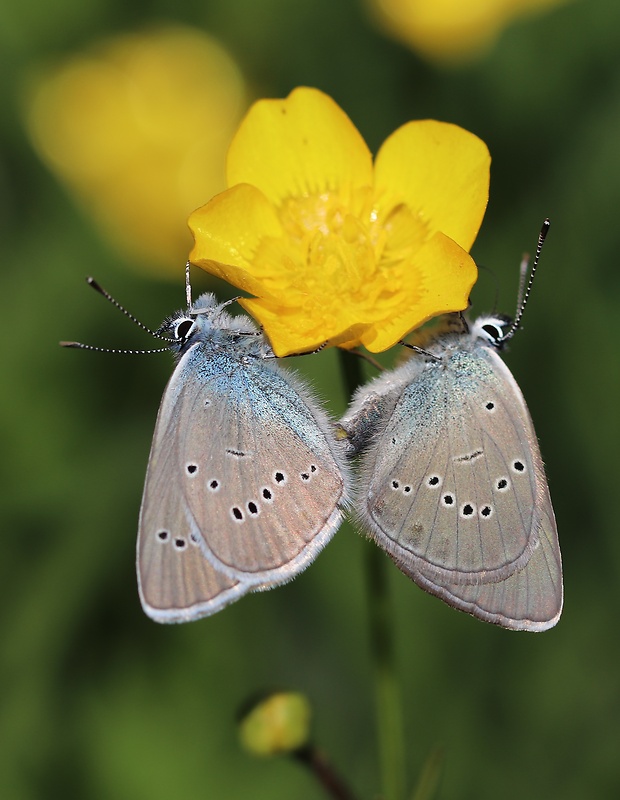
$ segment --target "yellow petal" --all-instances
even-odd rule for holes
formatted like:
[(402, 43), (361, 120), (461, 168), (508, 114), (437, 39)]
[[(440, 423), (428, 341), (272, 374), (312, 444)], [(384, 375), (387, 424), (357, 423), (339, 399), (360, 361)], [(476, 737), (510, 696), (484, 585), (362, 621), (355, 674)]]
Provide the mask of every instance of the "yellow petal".
[(192, 263), (246, 291), (259, 295), (264, 293), (263, 276), (257, 266), (255, 257), (264, 237), (279, 237), (282, 233), (282, 228), (273, 206), (258, 189), (247, 184), (240, 184), (217, 195), (205, 205), (193, 212), (187, 222), (196, 241), (189, 257)]
[[(388, 319), (379, 321), (361, 336), (362, 343), (372, 352), (380, 352), (392, 346), (409, 332), (435, 316), (445, 313), (464, 310), (468, 307), (470, 291), (477, 278), (477, 268), (471, 256), (461, 247), (442, 233), (436, 233), (415, 254), (410, 272), (415, 278), (410, 287), (402, 286), (401, 290), (405, 297), (400, 309)], [(406, 298), (408, 293), (411, 297), (411, 305), (407, 304)]]
[[(331, 319), (323, 317), (317, 318), (316, 314), (305, 313), (297, 306), (291, 307), (261, 299), (244, 298), (239, 301), (240, 305), (252, 315), (264, 329), (274, 352), (279, 358), (296, 353), (311, 352), (328, 342), (330, 346), (339, 346), (352, 347), (360, 343), (361, 336), (368, 326), (351, 321), (348, 325), (344, 319), (335, 317)], [(351, 312), (345, 305), (342, 310), (349, 317)]]
[(354, 188), (372, 184), (372, 158), (364, 140), (348, 117), (330, 97), (315, 89), (299, 87), (283, 100), (261, 100), (253, 105), (243, 121), (229, 149), (227, 174), (229, 186), (243, 182), (253, 184), (278, 206), (288, 197), (302, 197), (327, 191), (338, 191), (343, 202), (347, 203)]
[(487, 147), (479, 138), (457, 126), (432, 120), (408, 122), (392, 134), (383, 144), (376, 158), (375, 171), (375, 190), (378, 203), (393, 207), (404, 202), (414, 214), (418, 213), (430, 232), (441, 231), (467, 250), (471, 248), (480, 226), (488, 200), (490, 157)]
[(503, 28), (516, 18), (566, 2), (566, 0), (469, 0), (465, 2), (461, 0), (368, 0), (370, 6), (376, 9), (378, 18), (392, 34), (426, 56), (456, 63), (482, 54), (498, 36)]

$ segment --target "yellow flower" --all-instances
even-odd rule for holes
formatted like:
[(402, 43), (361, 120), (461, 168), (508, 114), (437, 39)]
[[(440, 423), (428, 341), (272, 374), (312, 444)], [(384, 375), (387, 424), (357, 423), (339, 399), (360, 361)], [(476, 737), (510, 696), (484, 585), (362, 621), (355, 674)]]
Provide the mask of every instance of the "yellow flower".
[(375, 12), (379, 20), (392, 35), (410, 45), (413, 49), (430, 58), (447, 61), (460, 61), (477, 56), (488, 49), (504, 28), (515, 18), (546, 9), (566, 2), (566, 0), (368, 0), (371, 10)]
[(239, 70), (225, 50), (211, 37), (190, 28), (175, 26), (141, 34), (123, 35), (109, 39), (53, 68), (46, 70), (35, 84), (26, 102), (26, 115), (30, 136), (41, 157), (86, 205), (105, 234), (133, 260), (175, 271), (185, 260), (191, 241), (186, 225), (187, 216), (205, 197), (204, 191), (214, 194), (225, 188), (225, 160), (227, 148), (245, 109), (244, 85)]
[(244, 715), (240, 723), (239, 735), (244, 748), (256, 756), (271, 756), (292, 753), (307, 744), (310, 736), (311, 708), (305, 695), (294, 692), (276, 692), (255, 703)]
[(277, 356), (311, 350), (325, 343), (347, 347), (362, 344), (375, 353), (386, 349), (415, 327), (437, 314), (465, 309), (477, 270), (468, 252), (476, 236), (487, 204), (490, 158), (486, 146), (477, 137), (453, 125), (429, 120), (409, 123), (396, 130), (381, 147), (374, 163), (364, 140), (337, 103), (318, 90), (301, 87), (284, 100), (261, 100), (252, 106), (234, 138), (228, 154), (228, 189), (192, 214), (189, 221), (196, 242), (189, 260), (253, 295), (240, 303), (263, 325)]

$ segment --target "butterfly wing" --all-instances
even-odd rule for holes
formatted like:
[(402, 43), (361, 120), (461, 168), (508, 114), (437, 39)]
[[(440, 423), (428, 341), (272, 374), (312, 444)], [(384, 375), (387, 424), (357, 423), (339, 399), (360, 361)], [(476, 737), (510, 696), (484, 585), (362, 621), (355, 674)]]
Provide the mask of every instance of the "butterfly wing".
[(513, 630), (544, 631), (554, 626), (561, 615), (563, 600), (562, 566), (555, 519), (547, 487), (541, 502), (541, 524), (538, 542), (527, 565), (500, 582), (475, 585), (440, 585), (430, 575), (410, 570), (406, 564), (396, 564), (422, 588), (440, 598), (450, 605), (488, 622)]
[(137, 553), (139, 595), (143, 608), (150, 617), (159, 622), (179, 622), (190, 621), (215, 612), (242, 595), (247, 590), (242, 583), (216, 570), (202, 552), (202, 540), (195, 521), (179, 495), (179, 487), (170, 477), (174, 472), (176, 464), (176, 447), (166, 447), (157, 437), (153, 444), (141, 509)]
[(541, 513), (536, 488), (545, 477), (529, 414), (517, 385), (500, 358), (487, 347), (477, 346), (474, 350), (456, 349), (449, 359), (431, 364), (404, 387), (384, 428), (362, 460), (362, 519), (380, 544), (399, 562), (444, 584), (475, 584), (503, 579), (527, 563), (536, 544)]
[[(258, 358), (237, 359), (225, 350), (209, 352), (201, 342), (183, 356), (166, 390), (155, 431), (142, 508), (138, 548), (138, 569), (140, 574), (152, 561), (165, 504), (166, 490), (171, 492), (169, 516), (179, 528), (186, 524), (197, 541), (199, 551), (223, 588), (210, 604), (198, 603), (192, 619), (211, 614), (249, 590), (269, 588), (288, 580), (310, 563), (335, 532), (342, 518), (341, 506), (345, 501), (345, 464), (326, 415), (316, 406), (301, 383), (275, 365)], [(167, 584), (178, 580), (179, 571), (167, 563), (157, 576)], [(174, 588), (154, 588), (155, 593), (174, 592)], [(152, 616), (153, 601), (144, 606)], [(140, 579), (144, 594), (146, 580)]]

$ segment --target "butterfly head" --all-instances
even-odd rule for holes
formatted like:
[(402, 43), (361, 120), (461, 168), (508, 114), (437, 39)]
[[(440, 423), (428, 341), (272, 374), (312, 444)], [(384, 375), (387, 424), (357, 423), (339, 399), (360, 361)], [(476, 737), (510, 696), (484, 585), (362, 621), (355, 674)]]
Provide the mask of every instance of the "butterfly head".
[(470, 333), (474, 340), (480, 339), (486, 344), (497, 349), (501, 349), (504, 343), (510, 338), (513, 325), (513, 321), (510, 317), (503, 315), (491, 315), (477, 318), (471, 327)]
[(215, 343), (220, 340), (228, 340), (232, 337), (239, 338), (241, 344), (251, 345), (252, 341), (261, 334), (247, 316), (232, 316), (224, 310), (234, 300), (220, 304), (212, 293), (204, 293), (187, 310), (179, 311), (167, 318), (157, 332), (166, 336), (169, 340), (172, 351), (179, 356), (198, 341), (208, 340)]

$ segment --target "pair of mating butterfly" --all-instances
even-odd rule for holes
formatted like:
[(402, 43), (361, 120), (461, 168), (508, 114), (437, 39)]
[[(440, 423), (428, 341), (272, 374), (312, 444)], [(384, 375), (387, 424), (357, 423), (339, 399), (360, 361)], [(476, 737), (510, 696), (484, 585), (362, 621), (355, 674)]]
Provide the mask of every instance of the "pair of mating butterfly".
[[(145, 612), (157, 622), (184, 622), (210, 615), (250, 591), (270, 589), (291, 579), (309, 565), (335, 533), (353, 496), (359, 522), (402, 570), (422, 588), (474, 616), (510, 629), (542, 631), (556, 624), (562, 609), (562, 570), (554, 515), (534, 429), (519, 387), (496, 352), (518, 327), (548, 223), (541, 234), (529, 282), (514, 322), (502, 317), (479, 318), (470, 329), (459, 315), (456, 326), (438, 335), (399, 369), (385, 373), (358, 390), (348, 412), (336, 428), (299, 379), (280, 368), (267, 341), (247, 317), (231, 317), (210, 293), (193, 302), (187, 281), (188, 310), (170, 317), (154, 335), (168, 338), (178, 361), (163, 397), (154, 434), (140, 514), (137, 565), (140, 598)], [(349, 461), (353, 455), (359, 459), (359, 476), (353, 488)]]

